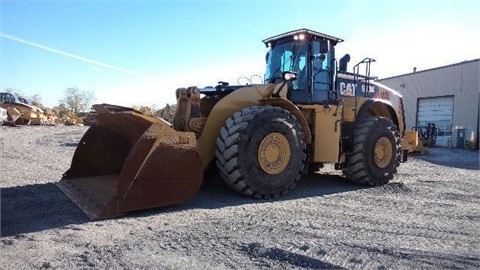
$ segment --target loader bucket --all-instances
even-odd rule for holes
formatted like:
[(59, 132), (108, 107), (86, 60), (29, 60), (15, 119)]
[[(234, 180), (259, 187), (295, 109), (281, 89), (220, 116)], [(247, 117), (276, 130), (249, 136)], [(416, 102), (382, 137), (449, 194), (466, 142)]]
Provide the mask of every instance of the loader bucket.
[(194, 133), (186, 132), (177, 132), (160, 119), (149, 117), (129, 108), (105, 104), (94, 105), (96, 124), (90, 127), (80, 141), (74, 154), (70, 169), (65, 172), (63, 178), (57, 184), (62, 191), (93, 220), (115, 217), (130, 211), (152, 208), (176, 204), (183, 202), (193, 197), (199, 189), (203, 179), (203, 168)]

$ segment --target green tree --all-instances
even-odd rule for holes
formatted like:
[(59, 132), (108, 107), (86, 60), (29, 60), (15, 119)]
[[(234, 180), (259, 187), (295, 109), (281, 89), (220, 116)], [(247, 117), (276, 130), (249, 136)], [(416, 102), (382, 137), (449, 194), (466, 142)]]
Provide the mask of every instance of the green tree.
[(73, 112), (76, 116), (80, 113), (89, 111), (92, 102), (95, 100), (94, 93), (90, 91), (82, 90), (76, 87), (72, 87), (65, 90), (65, 94), (63, 99), (59, 101), (60, 105), (63, 105), (67, 110)]

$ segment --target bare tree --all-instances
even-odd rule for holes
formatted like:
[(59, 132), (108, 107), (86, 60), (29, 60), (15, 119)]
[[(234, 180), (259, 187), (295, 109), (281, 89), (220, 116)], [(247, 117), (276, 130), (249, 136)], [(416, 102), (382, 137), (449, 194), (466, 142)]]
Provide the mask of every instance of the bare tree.
[(68, 111), (64, 104), (60, 104), (58, 105), (53, 107), (52, 110), (55, 115), (59, 117), (62, 117), (68, 115)]
[(36, 95), (31, 96), (32, 101), (34, 106), (41, 107), (39, 108), (44, 108), (41, 97), (39, 94), (34, 94)]
[(72, 112), (76, 115), (82, 112), (86, 112), (90, 110), (91, 104), (95, 98), (94, 93), (90, 91), (82, 90), (76, 87), (72, 87), (65, 90), (65, 98), (59, 101), (60, 105), (62, 105), (68, 110)]
[(140, 105), (132, 105), (132, 108), (139, 111), (144, 114), (150, 116), (155, 116), (157, 109), (156, 105), (154, 103), (152, 106)]

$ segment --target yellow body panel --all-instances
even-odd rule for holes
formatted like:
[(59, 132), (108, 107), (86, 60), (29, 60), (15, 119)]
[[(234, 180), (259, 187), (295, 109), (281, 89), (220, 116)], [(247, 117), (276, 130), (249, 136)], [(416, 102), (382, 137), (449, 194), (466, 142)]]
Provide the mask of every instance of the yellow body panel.
[(303, 112), (305, 110), (313, 112), (313, 128), (314, 132), (313, 148), (314, 150), (311, 162), (316, 162), (335, 163), (339, 162), (340, 158), (341, 122), (343, 110), (343, 106), (329, 105), (327, 108), (322, 105), (300, 105)]
[(356, 99), (354, 98), (348, 98), (343, 101), (343, 120), (347, 122), (354, 122), (356, 118)]

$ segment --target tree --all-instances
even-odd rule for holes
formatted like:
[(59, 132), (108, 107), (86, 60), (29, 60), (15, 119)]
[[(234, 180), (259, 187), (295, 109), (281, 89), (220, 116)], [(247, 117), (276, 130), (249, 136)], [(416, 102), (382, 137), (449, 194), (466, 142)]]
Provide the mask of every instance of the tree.
[(167, 103), (165, 107), (161, 109), (156, 112), (156, 116), (157, 116), (165, 120), (170, 123), (172, 124), (176, 109), (176, 105), (170, 105)]
[(53, 113), (57, 116), (60, 117), (62, 117), (68, 115), (68, 111), (64, 104), (60, 104), (52, 108)]
[(153, 106), (139, 105), (132, 105), (132, 108), (139, 111), (144, 114), (150, 116), (155, 116), (157, 109), (155, 104), (151, 105)]
[(76, 115), (82, 112), (86, 112), (90, 110), (91, 104), (95, 98), (94, 93), (90, 91), (82, 90), (76, 87), (72, 87), (65, 90), (65, 98), (59, 101), (60, 105), (62, 105), (68, 110), (72, 112)]
[(31, 97), (34, 107), (35, 106), (42, 108), (45, 108), (42, 103), (41, 98), (39, 94), (36, 94), (32, 96)]
[(5, 88), (5, 91), (8, 92), (12, 93), (18, 96), (18, 95), (23, 96), (23, 91), (19, 89), (7, 88)]

